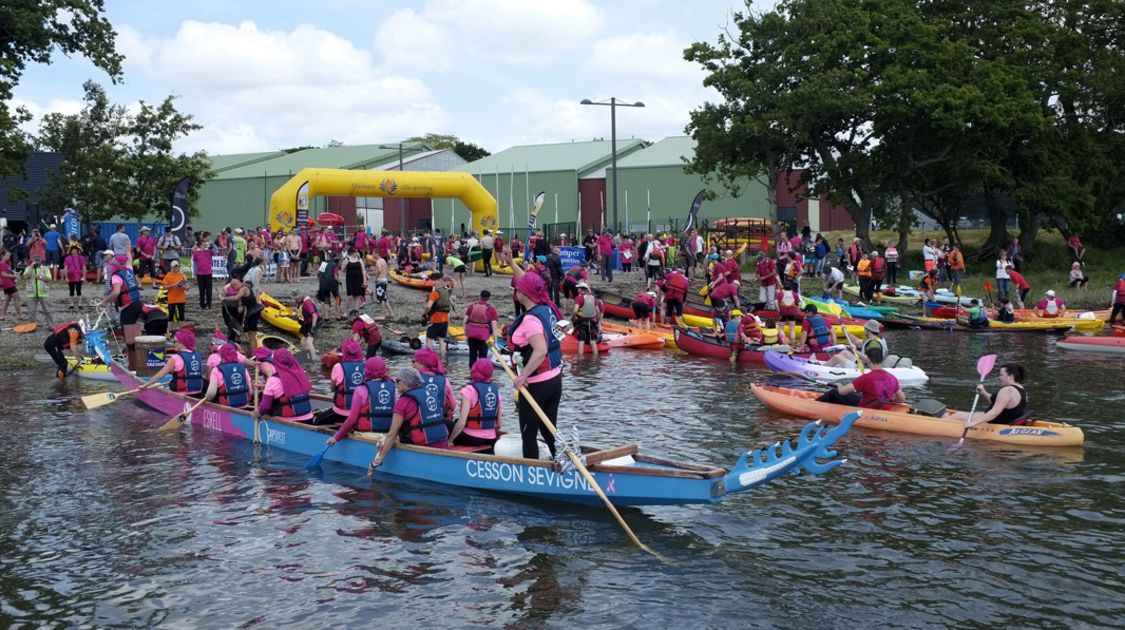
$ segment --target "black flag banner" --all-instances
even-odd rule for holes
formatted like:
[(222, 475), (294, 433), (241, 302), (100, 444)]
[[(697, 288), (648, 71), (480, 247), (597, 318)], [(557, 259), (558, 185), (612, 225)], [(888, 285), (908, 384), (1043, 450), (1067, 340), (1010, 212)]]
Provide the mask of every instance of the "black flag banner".
[(706, 190), (701, 190), (695, 197), (689, 210), (684, 229), (683, 230), (683, 234), (687, 234), (692, 228), (696, 227), (698, 214), (705, 197)]
[(171, 208), (169, 218), (169, 230), (183, 242), (187, 228), (189, 211), (188, 193), (191, 183), (191, 177), (184, 177), (172, 188), (171, 199)]

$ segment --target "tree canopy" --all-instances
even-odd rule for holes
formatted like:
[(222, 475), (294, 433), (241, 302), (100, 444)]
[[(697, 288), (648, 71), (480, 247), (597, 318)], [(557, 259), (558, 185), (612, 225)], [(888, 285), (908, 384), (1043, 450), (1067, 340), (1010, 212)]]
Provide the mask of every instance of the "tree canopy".
[[(734, 14), (732, 26), (713, 43), (697, 42), (685, 51), (685, 59), (700, 63), (708, 74), (704, 82), (718, 91), (722, 100), (694, 109), (687, 129), (699, 146), (689, 167), (731, 187), (737, 177), (774, 176), (788, 168), (800, 169), (811, 194), (824, 194), (845, 207), (856, 223), (856, 235), (866, 240), (872, 217), (909, 227), (910, 210), (917, 209), (954, 228), (960, 200), (979, 191), (1011, 198), (1020, 217), (1026, 248), (1045, 221), (1090, 229), (1122, 202), (1122, 140), (1125, 135), (1125, 55), (1120, 46), (1125, 10), (1120, 0), (1067, 0), (921, 3), (914, 0), (782, 0), (772, 12)], [(1005, 237), (1006, 212), (997, 203), (991, 247)]]
[(423, 135), (409, 138), (405, 142), (424, 145), (436, 149), (449, 149), (468, 162), (474, 161), (491, 155), (490, 152), (477, 145), (463, 141), (455, 135), (428, 133)]

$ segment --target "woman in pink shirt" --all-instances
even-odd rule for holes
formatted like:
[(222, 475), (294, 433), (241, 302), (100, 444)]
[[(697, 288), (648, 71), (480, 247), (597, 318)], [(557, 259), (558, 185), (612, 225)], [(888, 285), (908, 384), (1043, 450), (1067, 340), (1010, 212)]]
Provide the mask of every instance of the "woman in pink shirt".
[(0, 314), (0, 321), (6, 321), (9, 304), (14, 302), (17, 319), (22, 319), (21, 299), (18, 295), (18, 289), (16, 284), (16, 280), (19, 276), (12, 270), (11, 263), (11, 252), (4, 250), (0, 250), (0, 290), (2, 290), (4, 295), (4, 300), (2, 314)]
[(69, 254), (64, 261), (64, 266), (67, 278), (70, 296), (73, 310), (78, 310), (81, 299), (81, 291), (85, 273), (87, 259), (81, 253), (81, 248), (77, 245), (70, 247)]
[[(513, 384), (517, 391), (524, 387), (552, 423), (557, 424), (558, 409), (562, 392), (562, 361), (560, 343), (554, 332), (554, 324), (563, 317), (550, 299), (543, 278), (537, 274), (525, 272), (518, 267), (513, 267), (517, 298), (526, 311), (512, 323), (509, 342), (514, 362), (519, 357), (522, 361), (522, 367)], [(516, 403), (521, 429), (523, 457), (537, 460), (539, 451), (537, 438), (540, 434), (554, 456), (555, 450), (554, 434), (541, 424), (539, 416), (527, 401), (528, 397), (521, 395)]]
[(266, 414), (296, 422), (306, 422), (314, 419), (310, 400), (311, 384), (306, 374), (288, 349), (282, 348), (274, 352), (273, 359), (275, 373), (267, 378), (259, 405), (252, 414), (256, 418)]
[(461, 401), (457, 421), (452, 430), (450, 440), (454, 445), (469, 446), (493, 446), (498, 438), (501, 427), (501, 396), (497, 387), (492, 381), (494, 370), (492, 363), (488, 358), (481, 358), (472, 364), (470, 377), (472, 382), (461, 390)]

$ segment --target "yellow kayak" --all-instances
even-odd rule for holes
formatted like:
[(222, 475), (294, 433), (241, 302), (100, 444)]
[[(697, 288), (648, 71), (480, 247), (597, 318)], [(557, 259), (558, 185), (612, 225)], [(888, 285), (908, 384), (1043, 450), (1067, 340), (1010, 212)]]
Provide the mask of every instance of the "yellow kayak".
[(261, 315), (262, 319), (275, 328), (301, 338), (300, 329), (301, 323), (296, 311), (261, 291), (259, 295), (263, 308)]
[[(858, 339), (862, 339), (866, 337), (866, 331), (863, 325), (849, 324), (847, 325), (838, 325), (832, 326), (834, 332), (837, 337), (842, 339), (846, 338), (844, 331), (845, 328), (852, 337)], [(688, 327), (711, 328), (715, 326), (713, 318), (685, 314), (683, 320)], [(777, 328), (760, 327), (768, 343), (775, 343), (777, 338)], [(801, 327), (799, 324), (795, 326), (795, 335), (799, 337), (801, 333)]]
[[(491, 264), (492, 272), (497, 274), (510, 275), (512, 274), (512, 268), (505, 263), (502, 263), (494, 257)], [(474, 264), (474, 270), (477, 272), (484, 273), (484, 268), (483, 261), (477, 260)], [(519, 256), (514, 259), (515, 264), (521, 264), (523, 261), (523, 257)]]
[[(1105, 325), (1104, 321), (1093, 319), (1063, 318), (1041, 318), (1008, 323), (989, 319), (989, 327), (997, 329), (1028, 330), (1039, 329), (1053, 329), (1066, 326), (1070, 326), (1076, 330), (1086, 332), (1099, 332)], [(932, 323), (947, 323), (952, 320), (932, 317), (915, 317), (914, 320)], [(964, 318), (959, 318), (960, 323), (964, 323)]]

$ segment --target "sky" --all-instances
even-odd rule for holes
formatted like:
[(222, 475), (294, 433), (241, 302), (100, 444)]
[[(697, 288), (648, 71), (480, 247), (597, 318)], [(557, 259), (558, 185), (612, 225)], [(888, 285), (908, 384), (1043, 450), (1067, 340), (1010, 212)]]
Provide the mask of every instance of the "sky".
[[(176, 94), (178, 110), (192, 114), (203, 129), (180, 141), (176, 148), (189, 153), (201, 149), (212, 155), (274, 150), (301, 145), (325, 146), (332, 139), (351, 145), (397, 141), (430, 132), (450, 134), (494, 152), (516, 145), (587, 140), (610, 136), (610, 108), (579, 105), (581, 99), (643, 101), (645, 108), (617, 109), (617, 136), (654, 141), (683, 133), (690, 111), (718, 94), (702, 85), (704, 70), (683, 60), (683, 49), (696, 41), (714, 41), (746, 3), (739, 0), (577, 0), (269, 1), (181, 0), (175, 3), (126, 0), (107, 0), (106, 12), (118, 35), (117, 48), (125, 56), (123, 84), (111, 85), (107, 76), (84, 59), (55, 55), (51, 65), (31, 65), (15, 91), (15, 101), (38, 117), (52, 111), (75, 113), (82, 108), (82, 83), (90, 78), (104, 85), (116, 103), (157, 102)], [(773, 4), (756, 0), (755, 9)]]

